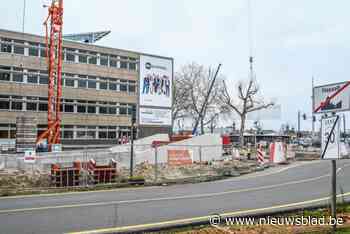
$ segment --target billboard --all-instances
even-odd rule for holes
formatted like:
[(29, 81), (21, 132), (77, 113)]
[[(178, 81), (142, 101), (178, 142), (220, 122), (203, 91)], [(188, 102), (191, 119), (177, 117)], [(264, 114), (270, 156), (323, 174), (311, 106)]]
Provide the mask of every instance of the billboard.
[(149, 106), (171, 108), (172, 106), (172, 90), (173, 68), (173, 61), (170, 59), (156, 57), (152, 56), (142, 55), (140, 57), (140, 64), (139, 95), (139, 106)]
[[(318, 110), (316, 113), (334, 112), (341, 111), (345, 111), (350, 109), (350, 86), (348, 86), (338, 94), (331, 99), (330, 100), (328, 104)], [(334, 94), (339, 90), (343, 88), (347, 83), (348, 82), (343, 82), (341, 83), (329, 84), (327, 85), (314, 87), (313, 90), (313, 109), (315, 111), (322, 104), (320, 103), (325, 101), (327, 97), (331, 97)]]
[(167, 126), (171, 126), (172, 124), (171, 119), (172, 121), (172, 113), (171, 109), (162, 109), (150, 108), (140, 107), (139, 110), (139, 124), (142, 125), (152, 125)]

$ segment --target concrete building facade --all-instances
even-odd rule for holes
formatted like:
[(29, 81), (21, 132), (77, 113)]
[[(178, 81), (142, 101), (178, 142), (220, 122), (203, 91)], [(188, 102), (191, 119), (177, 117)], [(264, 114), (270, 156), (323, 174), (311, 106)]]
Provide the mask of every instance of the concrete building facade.
[[(138, 108), (138, 95), (139, 61), (141, 53), (70, 41), (63, 41), (63, 63), (62, 86), (63, 90), (62, 101), (62, 145), (104, 145), (117, 144), (119, 139), (124, 136), (130, 136), (131, 117), (133, 110)], [(44, 37), (30, 34), (26, 34), (0, 29), (0, 139), (15, 138), (16, 122), (16, 117), (24, 114), (37, 117), (38, 124), (38, 135), (47, 128), (47, 113), (48, 77)], [(154, 132), (169, 132), (171, 128), (161, 128), (157, 126), (149, 126), (142, 130), (144, 136)]]

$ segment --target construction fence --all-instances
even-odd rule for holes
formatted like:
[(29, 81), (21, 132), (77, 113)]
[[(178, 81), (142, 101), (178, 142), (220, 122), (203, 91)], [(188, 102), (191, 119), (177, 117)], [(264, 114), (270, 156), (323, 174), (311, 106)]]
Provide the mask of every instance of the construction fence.
[[(37, 153), (34, 160), (26, 161), (24, 155), (8, 154), (4, 154), (0, 155), (0, 169), (9, 173), (12, 171), (19, 171), (28, 174), (38, 174), (45, 175), (49, 178), (50, 186), (55, 187), (94, 186), (102, 184), (134, 183), (138, 184), (147, 183), (168, 183), (187, 180), (205, 180), (212, 178), (226, 176), (236, 176), (264, 169), (256, 160), (255, 151), (250, 156), (250, 160), (243, 156), (239, 159), (233, 154), (234, 148), (228, 149), (221, 145), (167, 145), (159, 142), (155, 144), (135, 145), (123, 145), (103, 150), (91, 150), (67, 151), (51, 153)], [(133, 155), (132, 178), (130, 169), (131, 161), (131, 151), (133, 151)]]

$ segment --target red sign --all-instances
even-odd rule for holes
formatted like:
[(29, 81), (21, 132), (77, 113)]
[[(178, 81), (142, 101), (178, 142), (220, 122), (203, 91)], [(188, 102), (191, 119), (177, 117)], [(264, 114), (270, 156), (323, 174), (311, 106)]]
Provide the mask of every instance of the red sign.
[(188, 165), (192, 164), (193, 163), (191, 155), (189, 151), (190, 150), (168, 150), (168, 165), (171, 166)]

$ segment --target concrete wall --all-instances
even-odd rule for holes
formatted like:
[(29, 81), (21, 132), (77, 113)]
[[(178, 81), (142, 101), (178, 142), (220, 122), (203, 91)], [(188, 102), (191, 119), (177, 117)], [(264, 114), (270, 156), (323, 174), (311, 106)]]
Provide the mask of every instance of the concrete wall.
[[(168, 163), (168, 150), (189, 150), (193, 158), (193, 161), (207, 161), (218, 160), (222, 159), (222, 140), (220, 135), (216, 134), (205, 134), (205, 135), (194, 137), (190, 139), (185, 140), (178, 142), (172, 143), (168, 145), (158, 147), (155, 149), (149, 146), (135, 146), (135, 152), (134, 165), (139, 164), (143, 162), (147, 162), (151, 164), (155, 164), (155, 156), (157, 152), (157, 163)], [(119, 154), (121, 156), (120, 163), (124, 166), (129, 167), (130, 161), (130, 154), (126, 155), (128, 157), (122, 159), (123, 155)], [(124, 147), (124, 152), (129, 150), (129, 147)]]

